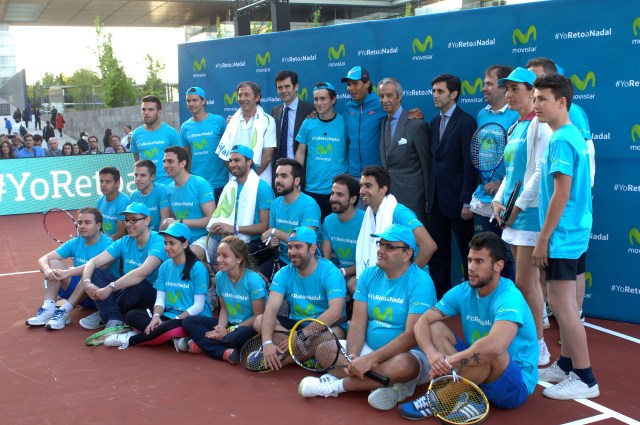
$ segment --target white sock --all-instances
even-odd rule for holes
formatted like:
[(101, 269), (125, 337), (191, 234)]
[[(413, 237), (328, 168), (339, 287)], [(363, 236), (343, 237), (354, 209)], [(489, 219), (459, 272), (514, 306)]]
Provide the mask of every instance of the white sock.
[(73, 305), (72, 305), (67, 301), (65, 301), (65, 302), (61, 308), (62, 309), (69, 313), (73, 310)]
[(540, 338), (538, 341), (539, 348), (542, 349), (543, 346), (545, 346), (545, 343), (544, 338)]
[(336, 381), (335, 380), (334, 386), (335, 384), (338, 391), (338, 393), (343, 393), (347, 391), (344, 388), (344, 379), (340, 379)]
[(45, 310), (54, 310), (56, 305), (54, 300), (45, 300), (42, 306)]

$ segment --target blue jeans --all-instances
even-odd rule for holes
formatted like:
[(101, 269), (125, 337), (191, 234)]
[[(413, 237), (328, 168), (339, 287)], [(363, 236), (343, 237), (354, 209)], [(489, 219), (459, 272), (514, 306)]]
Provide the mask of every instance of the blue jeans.
[[(114, 320), (125, 321), (125, 316), (130, 310), (137, 309), (152, 309), (155, 303), (156, 295), (156, 290), (151, 283), (146, 280), (143, 280), (137, 284), (118, 291), (111, 294), (105, 301), (94, 301), (104, 321)], [(110, 282), (117, 280), (117, 277), (106, 270), (96, 269), (93, 274), (91, 280), (94, 284), (100, 288), (108, 286)]]
[(190, 316), (182, 320), (182, 326), (193, 341), (212, 359), (223, 360), (224, 351), (231, 348), (240, 350), (247, 341), (257, 333), (250, 327), (240, 326), (225, 336), (220, 340), (216, 340), (205, 337), (205, 333), (212, 330), (218, 323), (218, 319), (202, 316)]

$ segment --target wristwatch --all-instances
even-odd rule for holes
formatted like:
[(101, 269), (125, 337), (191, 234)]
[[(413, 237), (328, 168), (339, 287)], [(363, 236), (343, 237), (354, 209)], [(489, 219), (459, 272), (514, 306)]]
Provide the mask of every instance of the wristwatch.
[(113, 290), (114, 291), (116, 290), (115, 286), (115, 282), (110, 282), (108, 286), (110, 286)]

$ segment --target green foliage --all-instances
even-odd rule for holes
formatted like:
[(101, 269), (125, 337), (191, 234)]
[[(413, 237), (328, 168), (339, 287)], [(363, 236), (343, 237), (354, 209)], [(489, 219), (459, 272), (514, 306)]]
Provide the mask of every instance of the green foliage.
[(97, 16), (94, 23), (97, 39), (97, 45), (96, 54), (98, 59), (104, 92), (104, 105), (110, 107), (116, 107), (132, 105), (136, 102), (134, 82), (126, 73), (123, 66), (117, 58), (112, 45), (112, 34), (104, 32), (104, 28), (99, 16)]
[(321, 6), (319, 6), (315, 8), (312, 14), (312, 19), (313, 27), (317, 27), (320, 26), (321, 20)]
[(409, 2), (408, 1), (405, 5), (405, 10), (403, 16), (404, 17), (409, 17), (414, 16), (412, 9), (411, 3)]
[(143, 87), (142, 88), (141, 96), (150, 95), (154, 95), (162, 100), (166, 100), (166, 85), (160, 75), (165, 70), (165, 65), (158, 60), (154, 60), (148, 53), (145, 57), (147, 73), (147, 77)]
[(265, 22), (260, 23), (256, 21), (252, 21), (251, 24), (251, 34), (258, 34), (271, 33), (272, 31), (272, 23), (271, 21)]
[(222, 29), (221, 19), (218, 15), (216, 18), (216, 37), (219, 39), (223, 38), (224, 36)]
[(72, 98), (76, 110), (91, 109), (102, 103), (102, 89), (100, 76), (95, 71), (85, 68), (79, 68), (69, 79), (68, 85), (75, 86), (67, 89), (66, 90), (66, 94)]

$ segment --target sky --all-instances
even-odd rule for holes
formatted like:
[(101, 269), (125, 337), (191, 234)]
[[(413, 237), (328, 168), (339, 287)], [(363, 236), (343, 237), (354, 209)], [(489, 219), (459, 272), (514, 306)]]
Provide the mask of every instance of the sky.
[[(78, 68), (89, 68), (99, 74), (95, 52), (97, 44), (95, 29), (91, 27), (45, 27), (11, 26), (10, 31), (15, 43), (16, 63), (18, 70), (26, 69), (27, 84), (32, 84), (41, 79), (47, 71), (55, 75), (62, 73), (70, 77)], [(166, 66), (162, 77), (166, 82), (178, 83), (177, 45), (184, 42), (184, 30), (171, 28), (131, 28), (107, 27), (104, 31), (112, 34), (113, 45), (116, 55), (125, 68), (128, 75), (141, 85), (146, 80), (146, 68), (145, 55), (150, 54), (154, 60), (159, 60)]]

